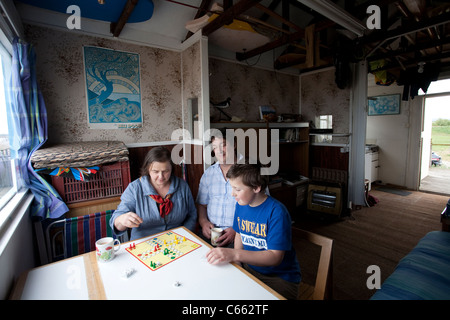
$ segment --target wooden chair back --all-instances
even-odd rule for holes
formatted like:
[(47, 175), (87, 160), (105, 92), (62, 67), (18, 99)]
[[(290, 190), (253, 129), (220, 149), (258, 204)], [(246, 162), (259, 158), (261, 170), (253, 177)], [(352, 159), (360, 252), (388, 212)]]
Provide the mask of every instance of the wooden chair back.
[[(298, 300), (320, 300), (331, 299), (332, 295), (332, 254), (333, 240), (329, 238), (307, 231), (292, 227), (292, 235), (294, 246), (295, 248), (295, 240), (303, 239), (309, 242), (321, 247), (317, 271), (314, 285), (307, 284), (302, 281), (299, 286), (299, 291)], [(299, 262), (302, 266), (302, 252), (296, 252), (299, 256)]]

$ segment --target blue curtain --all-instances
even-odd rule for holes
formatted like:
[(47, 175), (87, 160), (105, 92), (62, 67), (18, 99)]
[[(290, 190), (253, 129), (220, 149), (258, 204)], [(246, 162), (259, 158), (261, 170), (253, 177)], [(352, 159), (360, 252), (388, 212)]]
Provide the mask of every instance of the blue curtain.
[(39, 220), (47, 218), (58, 218), (69, 210), (53, 187), (38, 174), (34, 171), (30, 160), (33, 152), (40, 148), (47, 140), (47, 114), (44, 101), (37, 84), (35, 63), (36, 58), (34, 49), (32, 45), (17, 38), (13, 42), (13, 53), (11, 71), (11, 79), (7, 89), (7, 110), (11, 157), (18, 160), (18, 170), (25, 185), (34, 193), (34, 199), (31, 210), (32, 217)]

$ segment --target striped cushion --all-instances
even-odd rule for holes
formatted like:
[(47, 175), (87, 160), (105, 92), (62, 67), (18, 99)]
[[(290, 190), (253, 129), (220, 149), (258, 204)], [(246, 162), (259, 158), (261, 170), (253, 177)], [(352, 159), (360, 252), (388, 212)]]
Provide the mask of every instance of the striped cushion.
[(95, 242), (99, 239), (105, 237), (115, 237), (109, 223), (114, 210), (109, 210), (92, 214), (79, 217), (67, 218), (64, 225), (64, 258), (66, 258), (81, 254), (95, 250)]

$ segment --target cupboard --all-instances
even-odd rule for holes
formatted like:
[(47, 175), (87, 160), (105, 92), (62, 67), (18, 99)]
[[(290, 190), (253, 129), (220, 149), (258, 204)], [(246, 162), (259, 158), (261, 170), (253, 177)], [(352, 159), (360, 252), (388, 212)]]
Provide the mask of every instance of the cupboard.
[[(251, 158), (255, 158), (256, 151), (258, 159), (263, 163), (270, 160), (271, 176), (276, 177), (280, 176), (285, 180), (298, 180), (299, 176), (309, 177), (309, 122), (303, 122), (217, 122), (210, 124), (211, 128), (224, 129), (234, 129), (237, 134), (240, 128), (246, 137), (245, 150), (245, 155)], [(298, 184), (290, 185), (285, 182), (276, 188), (270, 189), (270, 194), (284, 204), (292, 215), (296, 212), (299, 205), (302, 205), (304, 185), (305, 180), (301, 182), (302, 187)], [(254, 133), (256, 133), (257, 142), (255, 139)], [(247, 131), (252, 128), (251, 132)]]

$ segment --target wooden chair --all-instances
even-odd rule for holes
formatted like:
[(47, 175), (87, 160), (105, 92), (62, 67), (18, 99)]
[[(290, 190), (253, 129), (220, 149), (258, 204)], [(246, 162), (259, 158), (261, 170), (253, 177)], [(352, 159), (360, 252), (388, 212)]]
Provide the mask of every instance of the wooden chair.
[(315, 284), (311, 285), (302, 281), (299, 286), (298, 300), (320, 300), (331, 299), (332, 295), (332, 252), (333, 240), (329, 238), (307, 231), (292, 227), (292, 237), (293, 243), (299, 257), (299, 262), (302, 269), (302, 260), (309, 258), (296, 246), (296, 242), (304, 240), (315, 245), (320, 246), (320, 255), (315, 280)]

